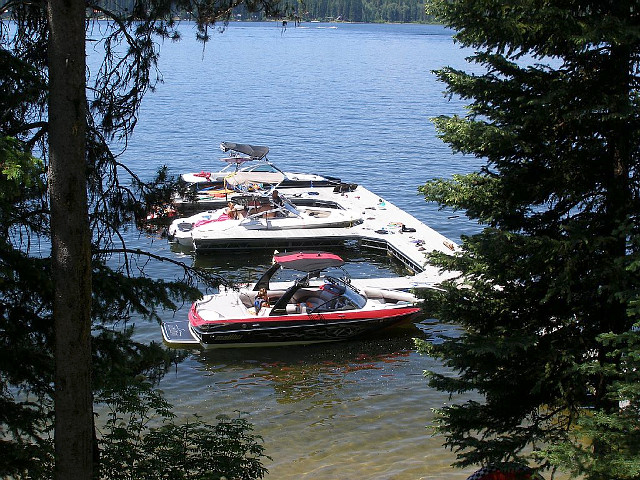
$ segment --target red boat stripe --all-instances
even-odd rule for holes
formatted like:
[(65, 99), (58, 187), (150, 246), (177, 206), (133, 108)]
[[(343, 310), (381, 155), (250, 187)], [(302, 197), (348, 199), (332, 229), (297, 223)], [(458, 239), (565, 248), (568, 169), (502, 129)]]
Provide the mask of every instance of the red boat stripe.
[(409, 307), (394, 309), (366, 311), (342, 311), (327, 313), (312, 313), (277, 316), (267, 316), (263, 317), (259, 316), (235, 319), (204, 320), (197, 312), (194, 304), (189, 313), (189, 320), (192, 326), (199, 326), (207, 324), (223, 324), (246, 323), (259, 322), (261, 323), (301, 321), (307, 321), (316, 319), (319, 321), (326, 321), (343, 320), (347, 319), (358, 320), (367, 319), (390, 318), (418, 313), (421, 309), (418, 307)]

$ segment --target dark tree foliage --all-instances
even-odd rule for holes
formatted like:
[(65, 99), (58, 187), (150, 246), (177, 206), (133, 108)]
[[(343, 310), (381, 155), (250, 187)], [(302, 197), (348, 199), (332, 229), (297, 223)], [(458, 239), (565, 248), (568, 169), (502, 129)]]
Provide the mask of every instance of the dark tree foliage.
[(636, 1), (456, 0), (431, 0), (427, 9), (457, 31), (456, 41), (477, 51), (469, 60), (481, 67), (472, 74), (446, 67), (436, 73), (450, 94), (469, 100), (468, 115), (434, 119), (442, 139), (456, 152), (482, 158), (486, 164), (477, 172), (429, 182), (421, 189), (427, 199), (462, 211), (485, 227), (480, 234), (464, 237), (461, 252), (454, 256), (433, 255), (434, 264), (461, 273), (458, 279), (427, 299), (427, 308), (441, 320), (461, 326), (461, 335), (422, 347), (450, 367), (450, 375), (430, 373), (430, 384), (443, 391), (467, 396), (440, 410), (439, 431), (444, 434), (446, 445), (457, 452), (459, 465), (531, 460), (544, 467), (558, 468), (589, 479), (640, 479), (640, 436), (639, 303), (640, 123), (638, 97), (640, 41), (640, 12)]
[(100, 466), (100, 477), (111, 480), (120, 479), (151, 480), (162, 479), (182, 480), (195, 479), (218, 480), (225, 479), (251, 480), (263, 477), (266, 471), (261, 462), (265, 456), (260, 437), (252, 433), (252, 426), (241, 417), (233, 418), (220, 414), (215, 425), (208, 424), (196, 415), (179, 425), (171, 421), (175, 416), (172, 412), (172, 408), (148, 382), (138, 382), (122, 387), (103, 390), (99, 399), (110, 406), (107, 420), (100, 438), (100, 445), (105, 459)]
[(333, 20), (338, 19), (343, 21), (373, 23), (391, 22), (400, 23), (428, 22), (429, 18), (424, 12), (424, 2), (412, 0), (387, 1), (383, 0), (314, 0), (305, 2), (303, 19)]
[[(198, 283), (216, 284), (222, 280), (183, 264), (184, 277), (166, 281), (147, 277), (142, 273), (147, 261), (164, 260), (148, 252), (129, 249), (121, 232), (135, 225), (145, 211), (145, 201), (167, 198), (168, 190), (156, 188), (165, 181), (166, 171), (161, 169), (158, 183), (145, 183), (119, 161), (119, 153), (112, 146), (125, 145), (136, 124), (138, 109), (144, 95), (162, 79), (157, 69), (158, 48), (163, 39), (179, 39), (178, 26), (172, 19), (175, 11), (192, 11), (198, 37), (205, 42), (216, 21), (223, 27), (234, 7), (241, 4), (274, 17), (285, 13), (287, 6), (271, 0), (225, 1), (139, 1), (130, 12), (112, 11), (97, 3), (86, 2), (87, 12), (99, 12), (110, 21), (95, 22), (88, 17), (86, 24), (88, 44), (103, 56), (98, 68), (86, 70), (86, 167), (92, 259), (93, 385), (95, 395), (142, 375), (157, 381), (175, 358), (158, 344), (144, 345), (132, 340), (132, 331), (121, 327), (132, 314), (156, 320), (160, 309), (172, 309), (199, 296)], [(50, 207), (47, 196), (47, 171), (49, 167), (48, 72), (49, 27), (46, 1), (5, 1), (0, 8), (0, 449), (0, 476), (16, 478), (48, 478), (52, 475), (53, 321), (54, 286), (52, 280)]]

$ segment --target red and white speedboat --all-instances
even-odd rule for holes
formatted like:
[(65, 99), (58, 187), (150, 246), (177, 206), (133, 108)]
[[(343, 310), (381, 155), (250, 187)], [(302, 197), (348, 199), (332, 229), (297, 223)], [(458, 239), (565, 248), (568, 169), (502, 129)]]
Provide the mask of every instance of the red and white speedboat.
[[(323, 274), (326, 269), (343, 266), (344, 261), (335, 254), (323, 252), (278, 253), (274, 258), (274, 263), (264, 274), (253, 287), (222, 291), (216, 294), (206, 296), (193, 304), (190, 310), (188, 322), (167, 322), (162, 325), (163, 338), (169, 345), (200, 344), (207, 348), (309, 343), (344, 340), (409, 321), (417, 317), (421, 310), (416, 296), (409, 292), (380, 288), (355, 287), (346, 279)], [(287, 284), (270, 284), (273, 275), (281, 268), (302, 272), (302, 276)]]

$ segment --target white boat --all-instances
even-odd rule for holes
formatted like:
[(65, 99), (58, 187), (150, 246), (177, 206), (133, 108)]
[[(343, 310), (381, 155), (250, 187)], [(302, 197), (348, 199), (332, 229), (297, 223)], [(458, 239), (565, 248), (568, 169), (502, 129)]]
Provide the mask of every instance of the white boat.
[(183, 193), (175, 196), (174, 201), (174, 208), (183, 213), (200, 210), (210, 210), (220, 208), (225, 205), (228, 200), (239, 194), (250, 192), (265, 192), (276, 186), (280, 189), (320, 187), (343, 188), (340, 179), (313, 174), (288, 172), (283, 171), (268, 160), (266, 156), (269, 151), (269, 147), (227, 142), (222, 142), (220, 146), (223, 152), (229, 152), (228, 156), (220, 159), (228, 165), (217, 171), (205, 171), (185, 173), (180, 176), (185, 185)]
[(220, 209), (201, 212), (188, 217), (182, 217), (175, 220), (170, 224), (167, 231), (169, 240), (184, 246), (192, 246), (192, 238), (191, 233), (196, 226), (208, 221), (224, 221), (228, 219), (227, 208), (225, 207)]
[(297, 238), (307, 238), (314, 244), (317, 238), (322, 238), (324, 230), (345, 229), (362, 223), (362, 213), (345, 209), (336, 204), (329, 206), (296, 206), (275, 190), (271, 196), (261, 195), (247, 195), (238, 197), (225, 208), (203, 212), (173, 221), (168, 230), (169, 239), (185, 246), (191, 246), (200, 251), (207, 251), (238, 248), (240, 249), (278, 246), (278, 237), (288, 242)]

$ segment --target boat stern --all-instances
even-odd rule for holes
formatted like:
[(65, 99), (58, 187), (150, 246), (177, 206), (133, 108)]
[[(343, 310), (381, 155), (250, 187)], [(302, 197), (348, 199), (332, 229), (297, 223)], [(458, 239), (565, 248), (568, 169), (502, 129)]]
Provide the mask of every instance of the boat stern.
[(200, 345), (200, 341), (195, 337), (193, 335), (189, 326), (189, 320), (180, 320), (182, 321), (163, 322), (161, 326), (161, 330), (164, 342), (169, 346), (176, 348), (188, 348)]

